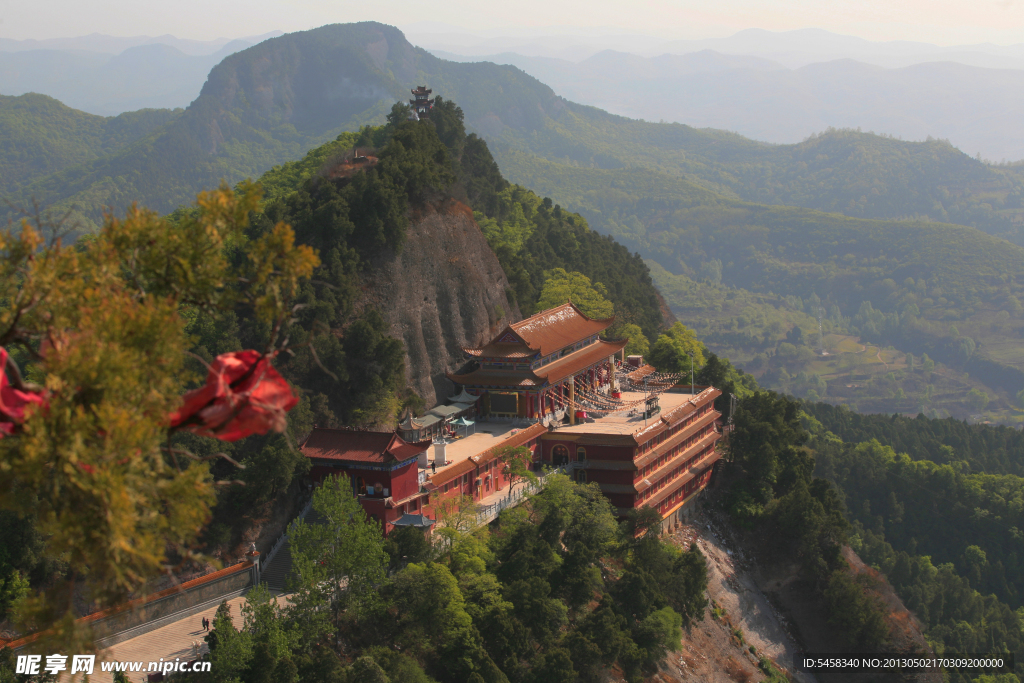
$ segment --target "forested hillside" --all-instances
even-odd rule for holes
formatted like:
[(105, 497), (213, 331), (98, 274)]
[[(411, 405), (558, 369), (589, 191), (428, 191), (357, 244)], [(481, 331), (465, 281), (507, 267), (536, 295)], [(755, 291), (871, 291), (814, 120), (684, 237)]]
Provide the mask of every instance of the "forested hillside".
[(472, 127), (480, 131), (512, 125), (538, 126), (545, 118), (540, 103), (560, 105), (549, 89), (514, 68), (483, 64), (456, 64), (440, 60), (409, 44), (397, 29), (372, 22), (358, 24), (334, 25), (275, 38), (230, 56), (213, 69), (201, 93), (181, 117), (132, 149), (63, 171), (23, 187), (18, 199), (33, 197), (60, 210), (78, 206), (77, 218), (87, 227), (97, 222), (105, 205), (122, 208), (135, 200), (165, 213), (190, 200), (198, 190), (215, 186), (223, 179), (233, 183), (247, 177), (257, 177), (275, 165), (300, 158), (307, 151), (367, 122), (381, 123), (395, 100), (408, 97), (408, 87), (426, 81), (438, 92), (464, 104)]
[(964, 154), (945, 141), (910, 142), (853, 130), (826, 130), (796, 145), (771, 145), (750, 140), (734, 133), (677, 124), (650, 123), (612, 115), (595, 108), (570, 103), (541, 131), (506, 130), (495, 153), (503, 168), (516, 162), (506, 159), (506, 152), (526, 151), (547, 160), (574, 166), (609, 170), (643, 168), (685, 178), (725, 196), (753, 202), (799, 206), (864, 218), (919, 219), (968, 225), (1024, 244), (1024, 187), (1018, 166), (992, 166)]
[(96, 116), (73, 109), (48, 96), (31, 93), (15, 97), (0, 95), (0, 196), (9, 196), (41, 177), (112, 154), (141, 139), (180, 116), (183, 110), (165, 110), (151, 109), (125, 113), (115, 117)]
[[(865, 220), (805, 209), (748, 203), (729, 199), (677, 177), (644, 169), (603, 170), (558, 164), (525, 153), (506, 151), (502, 161), (507, 174), (583, 213), (597, 229), (611, 234), (652, 262), (660, 287), (672, 307), (700, 330), (712, 346), (747, 363), (762, 354), (754, 369), (784, 369), (791, 375), (810, 372), (845, 386), (870, 379), (864, 368), (838, 367), (836, 357), (812, 368), (813, 353), (818, 347), (837, 354), (846, 335), (862, 342), (894, 347), (919, 358), (927, 357), (970, 374), (971, 382), (945, 385), (942, 390), (960, 394), (962, 411), (981, 412), (990, 401), (971, 407), (965, 399), (975, 387), (991, 399), (1003, 395), (1002, 411), (1008, 410), (1024, 386), (1024, 359), (1019, 342), (1022, 326), (1023, 249), (968, 227), (922, 221)], [(890, 407), (909, 412), (923, 405), (920, 399), (886, 396), (906, 401)], [(790, 309), (805, 316), (779, 316), (777, 309)], [(823, 319), (824, 339), (817, 334), (819, 314)], [(838, 385), (827, 392), (831, 396), (843, 396)], [(913, 390), (923, 394), (927, 380)], [(817, 395), (826, 396), (826, 389), (817, 386)], [(889, 359), (878, 363), (888, 371)]]
[(957, 421), (857, 415), (828, 405), (803, 403), (804, 419), (812, 435), (809, 445), (815, 453), (815, 473), (836, 484), (852, 527), (850, 544), (864, 559), (884, 572), (906, 604), (928, 628), (927, 634), (938, 652), (980, 650), (1018, 652), (1024, 638), (1020, 618), (1024, 581), (1019, 559), (1024, 551), (1021, 511), (1024, 504), (1024, 479), (1020, 475), (1019, 432), (1005, 428), (966, 425)]

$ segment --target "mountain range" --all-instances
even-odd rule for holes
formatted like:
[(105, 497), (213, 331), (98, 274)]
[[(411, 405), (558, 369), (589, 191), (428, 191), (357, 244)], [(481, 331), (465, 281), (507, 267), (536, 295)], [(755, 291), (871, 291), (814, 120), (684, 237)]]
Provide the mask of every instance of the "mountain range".
[[(394, 27), (370, 22), (332, 26), (276, 37), (225, 58), (213, 68), (196, 101), (149, 128), (141, 124), (119, 137), (105, 131), (110, 124), (37, 95), (0, 100), (0, 132), (19, 143), (4, 152), (3, 191), (24, 206), (34, 199), (56, 211), (74, 210), (71, 217), (89, 230), (106, 206), (121, 210), (134, 200), (166, 214), (222, 180), (232, 183), (301, 157), (307, 150), (363, 124), (381, 122), (395, 101), (407, 99), (410, 87), (425, 84), (463, 109), (466, 127), (487, 140), (504, 175), (585, 216), (596, 230), (613, 236), (649, 260), (675, 309), (686, 310), (683, 280), (736, 288), (754, 297), (742, 316), (749, 328), (702, 316), (707, 333), (741, 335), (740, 355), (771, 352), (787, 329), (810, 326), (806, 319), (782, 317), (781, 297), (801, 310), (813, 311), (812, 300), (834, 308), (830, 326), (919, 356), (925, 353), (970, 375), (949, 385), (951, 400), (972, 388), (987, 392), (1004, 413), (1024, 384), (1020, 301), (1024, 293), (1024, 168), (986, 164), (942, 140), (911, 142), (849, 130), (831, 130), (794, 145), (772, 145), (724, 131), (630, 119), (563, 99), (549, 86), (512, 65), (447, 61), (414, 46)], [(892, 390), (895, 410), (916, 411), (921, 400)], [(70, 122), (96, 132), (88, 143), (61, 132)], [(27, 150), (56, 149), (48, 158)], [(154, 121), (155, 114), (139, 113), (140, 120)]]
[(553, 58), (507, 53), (468, 57), (446, 52), (435, 52), (444, 58), (511, 64), (539, 79), (565, 98), (632, 118), (683, 123), (694, 126), (731, 130), (750, 138), (775, 143), (795, 143), (829, 128), (855, 128), (917, 141), (931, 137), (947, 139), (964, 152), (997, 161), (1024, 160), (1024, 135), (1017, 124), (1024, 114), (1024, 69), (986, 68), (947, 61), (922, 63), (891, 69), (848, 58), (819, 62), (792, 68), (779, 62), (756, 56), (728, 54), (711, 50), (646, 57), (608, 49), (578, 62)]

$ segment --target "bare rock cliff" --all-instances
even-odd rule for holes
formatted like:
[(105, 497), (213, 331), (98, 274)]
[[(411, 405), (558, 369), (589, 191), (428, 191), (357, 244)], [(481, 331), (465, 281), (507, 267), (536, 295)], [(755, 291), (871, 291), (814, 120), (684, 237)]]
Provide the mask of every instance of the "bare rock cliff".
[(406, 242), (400, 254), (382, 253), (372, 264), (364, 283), (360, 306), (376, 306), (390, 326), (391, 334), (405, 343), (407, 383), (431, 406), (443, 402), (453, 389), (452, 383), (445, 378), (445, 371), (455, 371), (465, 363), (463, 348), (477, 346), (488, 340), (509, 323), (519, 320), (521, 315), (517, 306), (509, 301), (506, 291), (511, 289), (506, 276), (467, 206), (450, 199), (439, 207), (426, 206), (418, 211), (407, 230)]

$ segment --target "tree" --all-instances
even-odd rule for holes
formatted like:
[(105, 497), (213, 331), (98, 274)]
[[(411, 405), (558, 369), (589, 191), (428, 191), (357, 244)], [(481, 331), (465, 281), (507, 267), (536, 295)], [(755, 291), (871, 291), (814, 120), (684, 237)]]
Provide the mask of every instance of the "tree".
[(650, 345), (648, 340), (638, 325), (630, 323), (624, 325), (616, 336), (630, 340), (625, 349), (626, 355), (634, 355), (647, 356), (650, 349)]
[(672, 606), (680, 615), (685, 625), (702, 619), (707, 603), (706, 591), (708, 579), (707, 562), (696, 543), (692, 543), (688, 551), (680, 554), (673, 563), (672, 571), (676, 578), (666, 587), (666, 596)]
[(685, 327), (682, 323), (676, 322), (667, 332), (659, 336), (651, 351), (650, 362), (657, 369), (662, 372), (681, 374), (689, 374), (692, 369), (695, 373), (704, 363), (703, 346), (696, 337), (693, 331)]
[(801, 448), (809, 436), (800, 424), (797, 404), (773, 392), (758, 392), (740, 401), (735, 414), (735, 429), (730, 438), (730, 452), (734, 454), (735, 460), (742, 464), (751, 479), (752, 491), (762, 504), (769, 502), (773, 496), (773, 492), (784, 493), (799, 479), (808, 480), (813, 469), (813, 461)]
[(500, 465), (502, 474), (509, 483), (509, 489), (508, 498), (511, 499), (516, 484), (524, 484), (528, 481), (535, 482), (537, 478), (530, 469), (532, 461), (532, 453), (529, 448), (522, 446), (514, 447), (506, 446), (496, 450), (495, 455)]
[(388, 536), (384, 544), (384, 548), (390, 559), (390, 567), (397, 568), (407, 562), (423, 562), (430, 559), (431, 549), (430, 544), (422, 530), (416, 527), (404, 526), (393, 530)]
[[(190, 560), (192, 543), (208, 517), (215, 494), (208, 464), (168, 439), (169, 431), (191, 431), (224, 440), (286, 428), (284, 413), (297, 401), (270, 361), (286, 344), (294, 297), (320, 261), (311, 248), (295, 244), (293, 229), (281, 222), (245, 245), (246, 258), (231, 257), (245, 241), (250, 213), (258, 209), (261, 195), (253, 185), (242, 183), (237, 193), (226, 187), (199, 195), (196, 207), (173, 222), (134, 206), (122, 220), (109, 215), (100, 231), (70, 248), (62, 243), (58, 227), (49, 239), (27, 222), (0, 234), (0, 348), (0, 395), (0, 506), (34, 519), (52, 554), (65, 556), (73, 579), (27, 597), (19, 610), (26, 630), (48, 629), (59, 651), (88, 652), (93, 646), (86, 632), (73, 632), (73, 585), (80, 580), (89, 600), (106, 606), (143, 591), (147, 581), (164, 571), (169, 549)], [(261, 351), (237, 351), (217, 357), (208, 368), (207, 385), (181, 396), (196, 378), (187, 363), (187, 320), (201, 313), (215, 317), (224, 310), (241, 310), (271, 332), (269, 346)], [(18, 364), (27, 365), (29, 382)]]
[(452, 497), (442, 497), (440, 493), (436, 491), (431, 494), (431, 503), (437, 524), (435, 531), (442, 552), (448, 553), (450, 562), (453, 548), (459, 539), (473, 530), (476, 525), (478, 517), (478, 507), (472, 497), (464, 494)]
[(881, 646), (889, 636), (889, 628), (885, 621), (883, 607), (875, 597), (867, 593), (862, 585), (850, 576), (847, 570), (837, 570), (831, 576), (824, 595), (830, 623), (837, 627), (848, 646), (862, 647), (872, 651)]
[(240, 631), (233, 626), (229, 605), (223, 600), (214, 617), (212, 631), (205, 637), (210, 653), (211, 669), (214, 679), (218, 683), (238, 680), (246, 671), (252, 658), (252, 634), (244, 629)]
[(537, 310), (545, 310), (562, 305), (570, 301), (586, 315), (594, 319), (606, 319), (614, 316), (614, 306), (607, 298), (608, 294), (607, 289), (600, 283), (591, 283), (589, 278), (578, 272), (568, 272), (561, 268), (555, 268), (547, 274), (537, 305)]
[(979, 411), (983, 410), (988, 406), (990, 399), (988, 395), (983, 391), (974, 387), (967, 395), (967, 404), (972, 410)]
[(377, 606), (378, 596), (377, 586), (383, 581), (388, 560), (379, 523), (369, 519), (355, 495), (349, 479), (344, 476), (330, 476), (314, 491), (312, 506), (320, 520), (317, 524), (298, 519), (288, 534), (295, 579), (290, 617), (304, 626), (306, 640), (314, 643), (317, 636), (330, 631), (331, 627), (327, 620), (332, 614), (336, 617), (343, 608), (357, 614), (370, 612)]

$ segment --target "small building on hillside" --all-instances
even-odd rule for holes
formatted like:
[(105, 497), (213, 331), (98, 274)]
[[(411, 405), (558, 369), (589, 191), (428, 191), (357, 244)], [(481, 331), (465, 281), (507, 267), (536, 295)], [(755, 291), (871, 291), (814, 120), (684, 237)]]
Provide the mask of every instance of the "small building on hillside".
[[(570, 405), (576, 402), (575, 391), (596, 393), (614, 382), (615, 356), (623, 351), (629, 340), (608, 341), (600, 338), (600, 334), (614, 322), (614, 318), (600, 320), (588, 318), (572, 302), (536, 314), (520, 322), (509, 325), (488, 343), (479, 348), (464, 349), (475, 361), (469, 372), (446, 376), (469, 394), (484, 397), (482, 412), (495, 417), (542, 419), (552, 416), (561, 417)], [(575, 415), (569, 414), (570, 421), (574, 421)]]
[(408, 442), (393, 432), (380, 432), (340, 429), (315, 428), (300, 446), (301, 453), (311, 461), (310, 477), (318, 483), (332, 474), (343, 474), (349, 478), (353, 493), (369, 516), (381, 523), (385, 534), (389, 533), (394, 526), (432, 524), (430, 520), (423, 521), (423, 517), (403, 520), (406, 515), (422, 515), (427, 496), (420, 479), (420, 461), (426, 462), (426, 451), (432, 446), (430, 441)]

